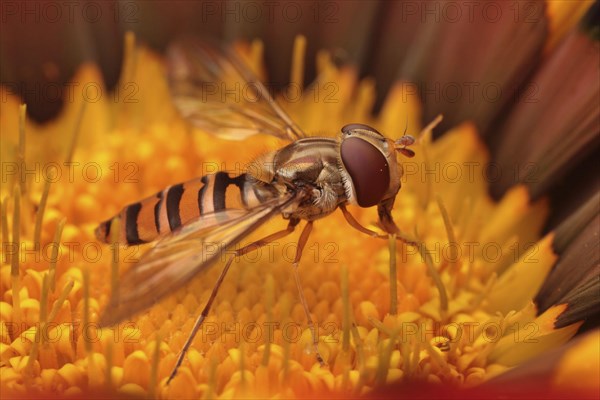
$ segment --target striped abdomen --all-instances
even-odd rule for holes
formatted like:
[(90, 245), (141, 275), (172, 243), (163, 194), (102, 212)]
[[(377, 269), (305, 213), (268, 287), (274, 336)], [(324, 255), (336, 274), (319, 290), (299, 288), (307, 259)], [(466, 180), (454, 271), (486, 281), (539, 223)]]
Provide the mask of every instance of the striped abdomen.
[(238, 208), (251, 208), (266, 200), (264, 190), (258, 191), (255, 185), (245, 173), (236, 177), (230, 177), (226, 172), (219, 172), (179, 184), (170, 186), (150, 197), (129, 205), (114, 217), (101, 223), (96, 229), (96, 237), (101, 241), (109, 243), (111, 239), (110, 227), (113, 219), (120, 218), (119, 242), (130, 245), (146, 243), (153, 241), (161, 235), (172, 232), (181, 226), (205, 214), (225, 209)]

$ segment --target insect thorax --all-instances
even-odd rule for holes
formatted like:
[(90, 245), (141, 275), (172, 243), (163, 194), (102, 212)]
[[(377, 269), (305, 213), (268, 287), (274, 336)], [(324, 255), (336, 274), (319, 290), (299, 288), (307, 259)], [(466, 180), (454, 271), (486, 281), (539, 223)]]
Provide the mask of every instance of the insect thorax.
[(278, 151), (274, 158), (275, 179), (279, 179), (294, 188), (301, 188), (310, 194), (309, 198), (299, 206), (292, 216), (308, 220), (312, 220), (324, 217), (334, 211), (339, 204), (346, 201), (343, 182), (339, 169), (338, 158), (339, 145), (336, 140), (327, 138), (308, 138), (296, 141)]

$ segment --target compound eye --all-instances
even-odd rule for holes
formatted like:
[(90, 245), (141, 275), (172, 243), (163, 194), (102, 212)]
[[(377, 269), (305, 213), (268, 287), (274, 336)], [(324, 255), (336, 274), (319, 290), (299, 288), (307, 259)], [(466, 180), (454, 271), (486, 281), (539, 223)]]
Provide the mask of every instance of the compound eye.
[(353, 184), (358, 205), (362, 207), (370, 207), (376, 205), (382, 200), (390, 185), (390, 172), (387, 160), (383, 154), (374, 146), (368, 142), (362, 139), (354, 137), (349, 137), (342, 141), (341, 146), (341, 159), (351, 179)]
[(368, 126), (368, 125), (356, 123), (351, 123), (353, 124), (348, 124), (342, 127), (341, 131), (343, 132), (341, 133), (347, 134), (354, 130), (360, 129), (370, 131), (377, 134), (381, 136), (383, 136), (382, 134), (372, 127)]

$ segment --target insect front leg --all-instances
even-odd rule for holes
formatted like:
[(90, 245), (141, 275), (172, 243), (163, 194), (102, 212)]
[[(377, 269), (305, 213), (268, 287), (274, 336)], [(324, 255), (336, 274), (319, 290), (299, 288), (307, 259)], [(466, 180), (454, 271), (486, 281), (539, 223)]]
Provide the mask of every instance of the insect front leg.
[[(382, 234), (367, 228), (362, 225), (347, 209), (344, 204), (343, 204), (338, 207), (341, 209), (346, 220), (351, 226), (359, 231), (368, 235), (375, 238), (382, 239), (388, 239), (391, 233)], [(397, 240), (406, 244), (410, 246), (416, 247), (420, 245), (417, 240), (406, 235), (400, 232), (396, 225), (397, 232), (395, 234)], [(395, 224), (390, 214), (391, 223)], [(381, 221), (379, 221), (379, 225), (382, 225)]]
[(392, 211), (395, 200), (395, 197), (392, 197), (383, 201), (377, 205), (377, 209), (379, 218), (379, 224), (383, 230), (390, 234), (395, 234), (399, 233), (399, 228), (395, 223), (392, 216)]
[(345, 204), (341, 204), (339, 207), (341, 210), (346, 220), (352, 227), (361, 232), (373, 237), (378, 238), (387, 238), (388, 235), (382, 234), (367, 228), (362, 225), (346, 208)]
[(364, 226), (349, 212), (344, 204), (339, 205), (340, 208), (346, 220), (353, 228), (374, 238), (387, 239), (390, 234), (398, 233), (399, 229), (393, 219), (391, 212), (393, 206), (394, 198), (382, 202), (378, 206), (378, 213), (379, 219), (378, 224), (387, 234), (382, 234), (367, 228)]
[(247, 245), (235, 251), (227, 261), (216, 282), (213, 288), (206, 305), (197, 319), (179, 355), (176, 363), (167, 381), (167, 386), (175, 376), (184, 359), (185, 355), (202, 324), (208, 315), (221, 285), (234, 259), (237, 257), (258, 249), (269, 243), (282, 238), (292, 233), (299, 222), (299, 219), (290, 219), (286, 229), (281, 230)]
[(293, 263), (293, 269), (294, 277), (301, 302), (307, 317), (308, 324), (312, 334), (313, 344), (314, 349), (317, 361), (323, 366), (326, 365), (318, 350), (318, 339), (314, 322), (311, 316), (309, 308), (305, 297), (303, 291), (298, 272), (299, 262), (301, 258), (303, 250), (308, 240), (308, 238), (312, 230), (313, 222), (308, 221), (301, 234), (298, 242), (296, 254)]

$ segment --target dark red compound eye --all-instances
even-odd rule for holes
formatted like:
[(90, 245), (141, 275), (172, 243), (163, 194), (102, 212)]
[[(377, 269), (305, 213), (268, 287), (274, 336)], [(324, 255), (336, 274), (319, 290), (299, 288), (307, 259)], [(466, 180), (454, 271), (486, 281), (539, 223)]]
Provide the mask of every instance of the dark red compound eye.
[(344, 133), (348, 133), (349, 131), (357, 129), (361, 129), (371, 131), (380, 135), (383, 136), (382, 134), (372, 127), (368, 126), (368, 125), (356, 123), (351, 123), (353, 124), (348, 124), (342, 127), (341, 131)]
[(379, 203), (389, 188), (390, 180), (390, 172), (388, 163), (384, 155), (374, 146), (368, 142), (359, 138), (350, 137), (343, 140), (341, 147), (341, 159), (352, 180), (354, 187), (358, 205), (362, 207), (370, 207)]

